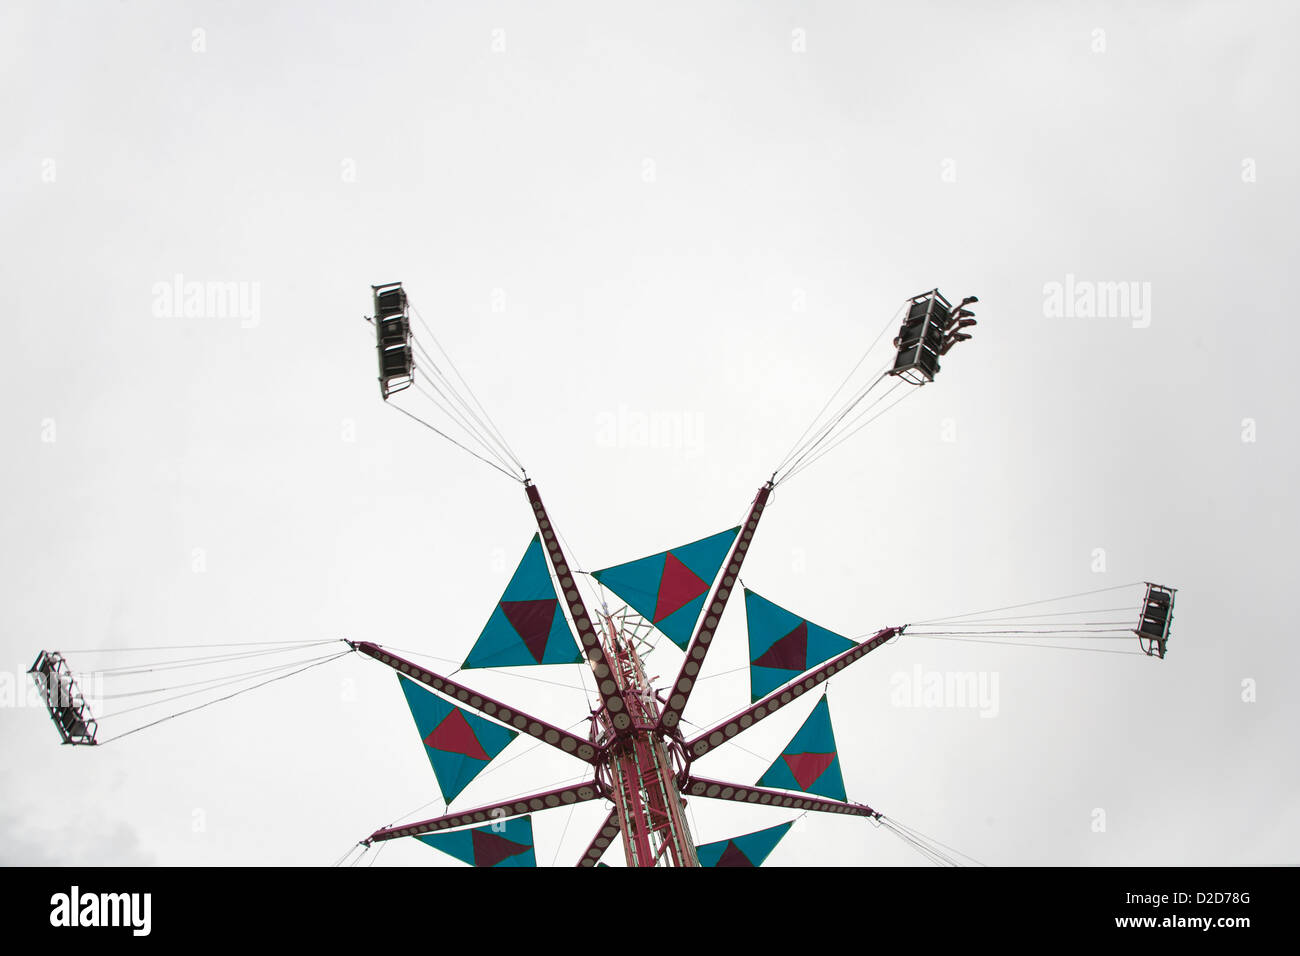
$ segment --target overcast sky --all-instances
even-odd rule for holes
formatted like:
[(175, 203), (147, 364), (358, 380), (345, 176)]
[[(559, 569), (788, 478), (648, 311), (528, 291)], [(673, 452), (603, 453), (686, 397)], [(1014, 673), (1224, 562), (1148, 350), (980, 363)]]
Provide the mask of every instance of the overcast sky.
[[(773, 3), (532, 3), (123, 3), (8, 2), (0, 11), (0, 266), (9, 322), (3, 361), (0, 651), (11, 686), (41, 650), (349, 637), (463, 659), (535, 529), (522, 490), (382, 404), (367, 325), (371, 284), (400, 279), (523, 460), (583, 570), (620, 563), (735, 526), (758, 487), (903, 298), (931, 288), (981, 298), (974, 339), (951, 352), (935, 382), (776, 493), (743, 572), (748, 587), (840, 634), (1143, 580), (1180, 587), (1168, 659), (903, 639), (833, 679), (829, 697), (848, 794), (987, 864), (1300, 864), (1297, 645), (1291, 619), (1297, 503), (1295, 327), (1285, 304), (1297, 254), (1297, 13), (1290, 3)], [(436, 784), (391, 671), (359, 654), (98, 749), (64, 747), (41, 709), (0, 708), (0, 863), (328, 864), (370, 832), (437, 798)], [(924, 864), (917, 852), (863, 820), (807, 816), (772, 854), (771, 865)], [(738, 601), (727, 613), (686, 718), (701, 725), (747, 702), (744, 622)], [(998, 675), (999, 711), (894, 706), (891, 679), (921, 671)], [(466, 680), (566, 727), (587, 715), (576, 666), (532, 670), (564, 687), (474, 671)], [(812, 709), (809, 698), (698, 763), (699, 773), (752, 784)], [(470, 807), (580, 777), (583, 764), (543, 747), (477, 779), (453, 806)], [(534, 816), (539, 864), (575, 862), (606, 810), (594, 804)], [(701, 844), (788, 820), (787, 812), (692, 799), (689, 813)], [(159, 300), (179, 274), (184, 282), (245, 284), (246, 312), (189, 316)], [(1055, 284), (1136, 283), (1125, 314), (1053, 307)], [(385, 850), (377, 865), (461, 865), (410, 839)], [(664, 640), (649, 668), (667, 682), (682, 656)], [(670, 424), (667, 441), (641, 436), (638, 415)]]

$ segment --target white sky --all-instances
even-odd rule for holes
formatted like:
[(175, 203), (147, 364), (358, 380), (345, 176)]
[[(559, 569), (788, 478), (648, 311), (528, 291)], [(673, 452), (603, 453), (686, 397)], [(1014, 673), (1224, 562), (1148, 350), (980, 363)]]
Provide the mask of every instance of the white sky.
[[(1297, 651), (1288, 606), (1296, 529), (1295, 326), (1282, 318), (1296, 252), (1296, 12), (1290, 4), (658, 4), (613, 11), (606, 4), (12, 3), (0, 10), (0, 220), (9, 335), (3, 379), (0, 639), (5, 679), (19, 681), (39, 649), (353, 637), (462, 659), (535, 529), (521, 491), (380, 403), (364, 314), (371, 283), (401, 279), (528, 466), (582, 569), (628, 561), (735, 525), (758, 486), (901, 300), (928, 288), (981, 296), (975, 339), (952, 352), (936, 382), (776, 494), (743, 573), (754, 590), (841, 633), (1148, 579), (1180, 587), (1168, 660), (914, 640), (883, 648), (832, 681), (831, 703), (849, 795), (988, 864), (1300, 863), (1300, 774), (1295, 757)], [(437, 789), (392, 673), (358, 655), (100, 749), (61, 747), (43, 710), (0, 708), (0, 863), (327, 864), (370, 831), (435, 798)], [(918, 854), (863, 821), (808, 816), (773, 853), (771, 864), (917, 864)], [(890, 678), (914, 668), (997, 673), (1000, 712), (892, 707)], [(1152, 322), (1045, 315), (1044, 284), (1079, 281), (1150, 283)], [(259, 319), (156, 317), (153, 287), (180, 274), (192, 281), (258, 283)], [(809, 698), (701, 762), (700, 774), (755, 781), (813, 705)], [(583, 765), (545, 748), (478, 779), (454, 806), (468, 807), (577, 777)], [(595, 804), (534, 816), (539, 863), (576, 861), (605, 811)], [(471, 681), (565, 727), (586, 715), (581, 692), (476, 672)], [(778, 811), (692, 800), (699, 843), (788, 820)], [(691, 425), (690, 439), (659, 446), (601, 428), (611, 417), (654, 414)], [(748, 699), (743, 673), (702, 684), (685, 716), (700, 725)], [(731, 605), (705, 674), (745, 663), (743, 612)], [(377, 864), (458, 865), (413, 841), (398, 841)], [(681, 656), (665, 642), (652, 673), (674, 674)], [(576, 685), (575, 668), (548, 668), (541, 676)]]

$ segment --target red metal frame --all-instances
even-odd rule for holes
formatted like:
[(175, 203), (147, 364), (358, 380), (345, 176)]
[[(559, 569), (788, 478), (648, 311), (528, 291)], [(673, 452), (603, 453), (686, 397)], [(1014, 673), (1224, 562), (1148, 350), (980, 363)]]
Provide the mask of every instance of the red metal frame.
[(411, 824), (383, 828), (374, 832), (365, 842), (369, 844), (407, 836), (416, 836), (436, 831), (486, 823), (561, 806), (568, 806), (606, 796), (598, 782), (590, 781), (585, 783), (556, 789), (456, 813), (452, 813)]
[(596, 763), (601, 758), (598, 749), (591, 741), (582, 739), (572, 733), (471, 689), (429, 670), (422, 665), (417, 665), (370, 642), (354, 642), (356, 649), (465, 706), (589, 763)]
[(592, 868), (596, 866), (610, 844), (619, 836), (620, 826), (617, 808), (609, 812), (605, 820), (598, 829), (587, 849), (579, 860), (577, 867), (582, 868)]
[(690, 759), (696, 759), (788, 704), (827, 679), (832, 675), (903, 632), (903, 627), (889, 627), (878, 632), (870, 639), (828, 660), (814, 670), (783, 686), (739, 713), (702, 732), (684, 745)]
[(833, 800), (806, 793), (791, 793), (762, 787), (741, 785), (712, 779), (692, 776), (685, 781), (682, 787), (683, 794), (753, 804), (878, 818), (882, 815), (867, 805)]
[(659, 705), (634, 646), (620, 631), (610, 615), (604, 615), (606, 656), (615, 663), (614, 678), (626, 702), (631, 732), (620, 736), (606, 710), (599, 711), (594, 729), (606, 760), (602, 769), (607, 773), (628, 866), (699, 866), (698, 859), (686, 820), (671, 756), (659, 730)]
[(615, 733), (625, 733), (631, 728), (631, 718), (626, 712), (624, 700), (620, 694), (601, 644), (581, 597), (551, 521), (535, 485), (530, 480), (525, 482), (526, 493), (536, 518), (542, 541), (560, 585), (560, 592), (567, 606), (584, 652), (593, 672), (604, 709), (610, 714)]
[(738, 581), (740, 570), (773, 487), (773, 483), (769, 480), (758, 491), (746, 519), (733, 545), (720, 580), (706, 605), (706, 609), (687, 649), (686, 657), (671, 688), (668, 703), (660, 719), (660, 728), (673, 732), (677, 727), (700, 670), (728, 599)]

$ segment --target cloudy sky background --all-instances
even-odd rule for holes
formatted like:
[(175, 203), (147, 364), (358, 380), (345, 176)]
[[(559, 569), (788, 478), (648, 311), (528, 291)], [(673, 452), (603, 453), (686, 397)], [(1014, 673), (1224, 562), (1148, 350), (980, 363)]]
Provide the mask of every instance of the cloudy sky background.
[[(841, 634), (1147, 579), (1180, 587), (1169, 659), (901, 640), (834, 678), (829, 693), (849, 795), (990, 865), (1300, 863), (1297, 653), (1290, 604), (1297, 512), (1295, 329), (1286, 301), (1297, 252), (1296, 11), (1290, 4), (978, 4), (728, 3), (643, 5), (125, 3), (7, 3), (0, 13), (0, 222), (8, 334), (3, 373), (0, 651), (11, 688), (39, 650), (351, 637), (462, 659), (535, 529), (521, 490), (382, 404), (366, 325), (370, 283), (401, 280), (524, 461), (584, 570), (629, 560), (736, 525), (752, 495), (903, 298), (930, 288), (981, 298), (974, 340), (951, 352), (937, 381), (777, 492), (743, 572), (748, 586)], [(357, 840), (438, 796), (392, 672), (358, 655), (98, 749), (62, 747), (41, 709), (0, 707), (0, 863), (329, 864)], [(920, 864), (919, 854), (863, 821), (808, 816), (774, 852), (772, 864)], [(892, 706), (891, 676), (923, 670), (997, 674), (999, 713)], [(1070, 275), (1081, 281), (1150, 283), (1150, 318), (1049, 316), (1043, 288)], [(567, 727), (587, 714), (576, 667), (533, 672), (570, 688), (475, 672), (469, 682)], [(154, 286), (184, 280), (257, 283), (256, 318), (157, 316)], [(701, 774), (752, 783), (812, 708), (809, 698), (700, 762)], [(581, 777), (583, 764), (543, 747), (479, 778), (453, 806), (468, 807)], [(534, 816), (539, 864), (575, 862), (605, 811), (594, 804)], [(697, 841), (708, 842), (791, 818), (775, 810), (691, 801)], [(743, 672), (701, 683), (685, 716), (702, 725), (748, 700)], [(716, 675), (745, 663), (744, 615), (732, 604), (704, 671)], [(377, 864), (456, 865), (416, 841), (397, 841)], [(637, 415), (680, 425), (674, 441), (642, 440)], [(681, 654), (665, 642), (650, 672), (675, 674)]]

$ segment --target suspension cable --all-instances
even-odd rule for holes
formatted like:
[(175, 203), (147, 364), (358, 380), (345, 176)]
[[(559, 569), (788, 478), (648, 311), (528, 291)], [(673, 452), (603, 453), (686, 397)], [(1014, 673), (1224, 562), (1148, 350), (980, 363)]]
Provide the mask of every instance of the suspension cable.
[[(1131, 582), (1126, 584), (1117, 585), (1068, 595), (1027, 602), (1020, 604), (958, 614), (916, 622), (908, 626), (919, 626), (924, 624), (953, 622), (961, 618), (965, 618), (1034, 606), (1053, 603), (1136, 586), (1145, 582)], [(1100, 613), (1098, 612), (1077, 612), (1081, 613)]]
[[(501, 457), (503, 464), (510, 468), (510, 461), (513, 457), (508, 450), (483, 421), (473, 408), (456, 389), (454, 384), (441, 368), (433, 356), (416, 337), (412, 336), (411, 342), (428, 367), (434, 374), (424, 371), (423, 376), (435, 390), (447, 400), (460, 407), (449, 410), (448, 414), (456, 414), (462, 419), (472, 419), (478, 426), (477, 431), (467, 423), (465, 428), (487, 438), (497, 449), (494, 453)], [(515, 460), (514, 465), (522, 472), (522, 467)], [(443, 387), (437, 387), (440, 381)]]
[[(392, 394), (385, 387), (384, 402), (480, 461), (521, 483), (526, 481), (526, 472), (517, 456), (450, 356), (408, 295), (405, 299), (406, 306), (443, 358), (440, 362), (408, 326), (407, 334), (409, 382), (396, 390), (403, 391), (408, 387), (465, 434), (468, 445), (431, 422), (423, 415), (391, 399)], [(444, 363), (468, 395), (467, 399), (442, 367)], [(380, 322), (375, 318), (372, 323), (378, 333)], [(485, 454), (477, 452), (471, 444), (477, 444)], [(413, 361), (418, 353), (419, 363)]]
[(916, 849), (931, 862), (941, 866), (955, 867), (960, 865), (956, 859), (945, 853), (929, 839), (889, 818), (882, 815), (879, 819), (881, 823), (885, 828)]
[(934, 838), (930, 837), (913, 827), (907, 826), (896, 819), (890, 818), (894, 825), (933, 845), (943, 848), (958, 857), (962, 857), (980, 867), (987, 868), (987, 865), (972, 857)]
[(522, 479), (491, 461), (478, 454), (420, 417), (415, 415), (393, 402), (389, 402), (390, 406), (401, 412), (452, 443), (486, 464), (515, 481), (522, 483)]
[(217, 663), (229, 663), (337, 643), (333, 640), (309, 642), (299, 645), (260, 651), (177, 659), (89, 671), (74, 671), (76, 676), (126, 676), (188, 668)]
[[(796, 470), (787, 473), (782, 479), (784, 481), (803, 471), (824, 457), (866, 427), (878, 419), (919, 390), (919, 386), (908, 389), (902, 395), (879, 412), (840, 437), (832, 444), (823, 449), (819, 453)], [(895, 390), (892, 387), (886, 395)]]
[[(221, 681), (213, 686), (138, 705), (103, 715), (102, 719), (112, 719), (128, 713), (149, 708), (209, 691), (236, 685), (263, 673), (272, 673), (285, 670), (309, 663), (326, 659), (332, 655), (323, 655), (309, 659), (289, 662), (258, 671), (235, 675), (224, 675), (210, 683)], [(168, 692), (164, 689), (156, 689), (145, 693), (159, 693)]]
[[(426, 357), (428, 365), (437, 375), (422, 374), (425, 380), (449, 402), (460, 407), (445, 410), (450, 415), (454, 415), (461, 419), (466, 430), (471, 432), (509, 469), (514, 456), (491, 431), (474, 410), (456, 390), (453, 384), (417, 339), (413, 338), (412, 341), (419, 353)], [(468, 424), (466, 416), (478, 425), (477, 430)], [(513, 470), (524, 471), (515, 460)], [(438, 387), (438, 382), (442, 383), (443, 388)]]
[[(829, 420), (801, 450), (800, 454), (788, 466), (779, 481), (794, 473), (803, 462), (826, 441), (845, 419), (885, 377), (886, 373), (882, 370), (878, 376), (874, 379)], [(866, 411), (873, 407), (904, 383), (900, 379), (867, 407)]]
[(835, 391), (830, 396), (799, 438), (778, 465), (774, 472), (778, 472), (805, 447), (804, 441), (827, 410), (864, 363), (868, 356), (888, 330), (898, 319), (906, 307), (906, 302), (886, 322)]
[(286, 674), (278, 676), (225, 696), (161, 718), (96, 743), (101, 746), (110, 743), (152, 727), (227, 700), (275, 682), (281, 681), (310, 669), (314, 668), (352, 653), (349, 649)]
[(995, 646), (1025, 647), (1052, 650), (1066, 650), (1099, 653), (1122, 654), (1140, 654), (1140, 651), (1130, 650), (1129, 651), (1106, 648), (1065, 646), (1036, 643), (1021, 643), (1014, 640), (1001, 641), (975, 638), (971, 637), (950, 637), (920, 634), (915, 636), (922, 639), (944, 640), (978, 644), (989, 644)]
[(517, 455), (515, 455), (491, 417), (477, 397), (472, 388), (460, 373), (450, 355), (433, 332), (415, 305), (411, 303), (411, 311), (416, 316), (417, 320), (442, 354), (446, 357), (448, 365), (466, 390), (486, 421), (487, 425), (500, 442), (508, 451), (512, 459), (522, 472), (524, 469)]
[[(460, 427), (486, 454), (490, 455), (507, 470), (511, 470), (509, 462), (476, 431), (465, 421), (463, 416), (456, 408), (446, 405), (426, 389), (419, 381), (415, 380), (413, 386), (415, 390), (426, 398), (433, 406), (446, 414), (451, 421)], [(424, 376), (429, 385), (446, 401), (450, 401), (431, 378)], [(422, 369), (416, 368), (417, 375), (423, 375)]]
[(329, 642), (313, 641), (260, 641), (258, 642), (233, 642), (209, 644), (195, 644), (158, 646), (72, 649), (61, 653), (68, 654), (109, 653), (174, 650), (197, 650), (213, 648), (242, 647), (256, 647), (276, 645), (288, 645), (307, 646)]
[(143, 696), (152, 694), (167, 693), (172, 691), (245, 679), (282, 670), (300, 663), (296, 661), (285, 664), (273, 665), (234, 675), (225, 675), (192, 682), (165, 687), (128, 691), (98, 695), (96, 699), (104, 701)]

